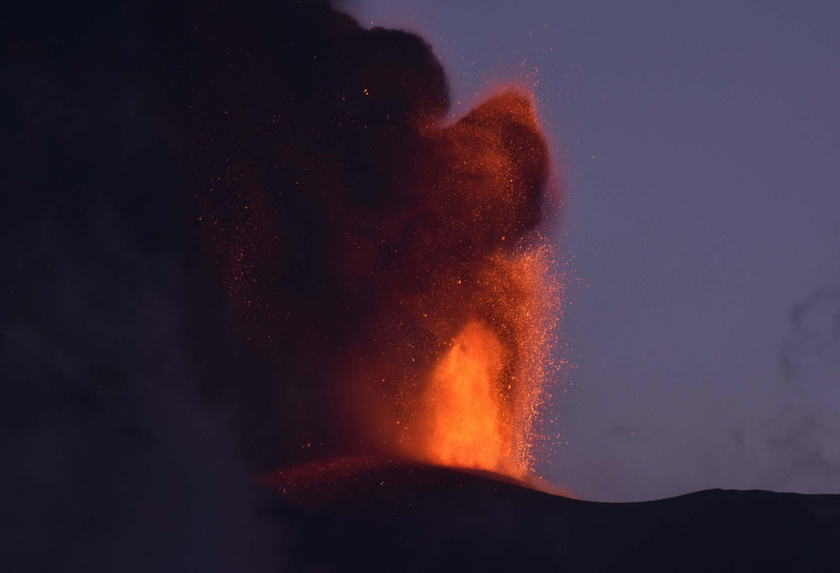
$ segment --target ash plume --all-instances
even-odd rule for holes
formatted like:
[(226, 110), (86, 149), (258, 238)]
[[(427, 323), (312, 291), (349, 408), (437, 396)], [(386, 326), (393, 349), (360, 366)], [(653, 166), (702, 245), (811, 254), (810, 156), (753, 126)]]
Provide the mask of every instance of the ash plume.
[(249, 459), (257, 469), (338, 452), (369, 450), (372, 443), (388, 444), (376, 422), (388, 411), (399, 421), (405, 400), (471, 317), (487, 323), (508, 349), (507, 370), (517, 369), (517, 306), (526, 296), (500, 258), (515, 251), (538, 222), (548, 164), (547, 148), (526, 97), (514, 91), (495, 96), (455, 123), (444, 123), (449, 104), (444, 72), (425, 41), (404, 31), (364, 28), (322, 2), (186, 4), (182, 30), (159, 30), (167, 46), (186, 36), (177, 57), (166, 56), (171, 68), (168, 110), (185, 142), (184, 168), (192, 171), (191, 192), (198, 206), (196, 218), (218, 278), (230, 296), (237, 331), (278, 376), (276, 380), (251, 383), (232, 376), (220, 391), (241, 402), (238, 430)]
[(166, 2), (156, 1), (58, 5), (47, 15), (37, 6), (10, 4), (1, 17), (7, 142), (2, 173), (2, 368), (5, 398), (0, 403), (7, 496), (0, 511), (13, 546), (1, 563), (11, 570), (156, 570), (257, 571), (282, 569), (285, 537), (252, 508), (248, 476), (309, 458), (371, 449), (379, 411), (404, 408), (401, 396), (429, 370), (467, 319), (480, 319), (506, 349), (505, 368), (513, 373), (521, 362), (514, 344), (524, 289), (503, 257), (522, 247), (537, 221), (549, 159), (526, 96), (499, 94), (456, 123), (444, 124), (449, 102), (443, 70), (425, 42), (407, 32), (363, 28), (326, 2)]

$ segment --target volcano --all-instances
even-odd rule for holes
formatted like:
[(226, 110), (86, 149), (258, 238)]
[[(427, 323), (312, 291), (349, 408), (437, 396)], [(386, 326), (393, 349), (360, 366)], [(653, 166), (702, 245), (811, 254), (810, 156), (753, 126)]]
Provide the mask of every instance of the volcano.
[(371, 458), (348, 458), (315, 463), (265, 477), (255, 499), (265, 517), (292, 534), (285, 558), (291, 571), (561, 571), (580, 572), (657, 571), (704, 572), (713, 571), (761, 572), (836, 571), (840, 560), (840, 496), (787, 494), (762, 491), (707, 490), (663, 500), (633, 503), (603, 503), (584, 501), (534, 490), (503, 475)]
[(549, 150), (528, 92), (502, 91), (449, 124), (444, 71), (426, 43), (408, 32), (364, 28), (324, 0), (123, 1), (50, 6), (9, 2), (0, 21), (10, 141), (0, 179), (3, 190), (0, 302), (3, 492), (0, 508), (0, 570), (7, 571), (592, 571), (835, 571), (840, 570), (840, 501), (839, 497), (714, 490), (645, 503), (607, 505), (534, 490), (535, 418), (551, 370), (548, 337), (552, 291), (540, 226), (550, 169)]

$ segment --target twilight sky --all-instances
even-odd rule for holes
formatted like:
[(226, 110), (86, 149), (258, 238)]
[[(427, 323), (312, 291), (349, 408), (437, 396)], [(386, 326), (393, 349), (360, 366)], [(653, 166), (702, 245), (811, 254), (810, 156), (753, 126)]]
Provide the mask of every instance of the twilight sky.
[(344, 4), (363, 24), (402, 28), (424, 35), (445, 65), (459, 114), (482, 92), (506, 79), (531, 82), (567, 194), (561, 229), (556, 233), (560, 270), (573, 277), (564, 324), (567, 356), (576, 366), (558, 386), (552, 408), (559, 412), (558, 427), (544, 430), (564, 446), (546, 455), (545, 476), (584, 498), (609, 501), (647, 500), (711, 487), (840, 493), (840, 186), (840, 39), (835, 32), (840, 6), (832, 2), (660, 2), (446, 1), (366, 0)]
[[(326, 417), (332, 361), (290, 351), (276, 353), (303, 374), (279, 367), (246, 341), (213, 257), (198, 234), (194, 199), (216, 196), (195, 169), (200, 166), (236, 182), (229, 158), (256, 165), (285, 141), (290, 147), (263, 166), (287, 219), (316, 234), (321, 220), (305, 208), (298, 222), (290, 178), (301, 168), (318, 185), (335, 174), (330, 153), (322, 156), (326, 170), (311, 169), (309, 147), (333, 149), (316, 127), (348, 113), (336, 97), (310, 98), (348, 88), (345, 65), (389, 67), (388, 46), (411, 45), (401, 34), (370, 34), (358, 44), (340, 38), (332, 15), (288, 0), (220, 1), (213, 12), (200, 1), (95, 0), (44, 7), (31, 3), (4, 3), (0, 9), (0, 69), (5, 95), (0, 220), (0, 370), (0, 457), (5, 465), (0, 520), (10, 534), (0, 562), (2, 570), (167, 571), (278, 571), (296, 540), (297, 512), (267, 515), (276, 505), (255, 497), (254, 475), (342, 450), (328, 439), (304, 451), (299, 429), (336, 437)], [(536, 87), (537, 102), (566, 192), (562, 222), (554, 213), (557, 271), (570, 278), (559, 356), (576, 365), (557, 382), (548, 412), (542, 474), (579, 497), (595, 500), (648, 500), (713, 487), (840, 493), (840, 217), (838, 121), (840, 42), (833, 32), (840, 8), (816, 5), (675, 5), (583, 3), (468, 1), (343, 0), (360, 21), (421, 32), (444, 61), (460, 114), (502, 80), (523, 80)], [(345, 327), (320, 300), (322, 258), (299, 257), (322, 248), (314, 240), (296, 252), (304, 280), (290, 279), (288, 309), (324, 313), (326, 326)], [(362, 151), (363, 163), (345, 163), (358, 191), (371, 156), (381, 165), (390, 158)], [(405, 69), (423, 79), (438, 78), (423, 50)], [(382, 119), (381, 110), (357, 92), (349, 112)], [(350, 121), (339, 144), (349, 151), (361, 123)], [(193, 156), (196, 129), (208, 147), (206, 163)], [(243, 108), (261, 121), (231, 122)], [(329, 328), (303, 330), (316, 344)], [(264, 257), (272, 256), (271, 241), (255, 241)], [(215, 107), (242, 95), (245, 107)], [(331, 56), (311, 64), (313, 47)], [(281, 126), (265, 128), (277, 107)], [(346, 312), (351, 326), (365, 318)]]

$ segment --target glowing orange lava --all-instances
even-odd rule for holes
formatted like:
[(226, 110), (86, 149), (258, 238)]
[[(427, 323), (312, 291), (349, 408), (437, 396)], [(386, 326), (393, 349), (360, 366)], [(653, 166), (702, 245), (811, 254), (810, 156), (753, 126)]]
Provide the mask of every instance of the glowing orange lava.
[(487, 288), (475, 307), (483, 309), (482, 318), (473, 317), (467, 320), (425, 377), (422, 389), (411, 405), (412, 417), (402, 442), (403, 450), (408, 456), (433, 464), (491, 471), (528, 481), (534, 445), (532, 427), (542, 396), (545, 373), (548, 366), (547, 345), (551, 325), (547, 323), (549, 301), (556, 293), (556, 286), (546, 271), (547, 253), (544, 249), (494, 261), (493, 272), (486, 272), (483, 279)]
[(497, 470), (511, 448), (511, 414), (504, 398), (502, 388), (503, 349), (497, 337), (487, 327), (473, 320), (456, 336), (451, 348), (435, 367), (426, 390), (421, 398), (422, 408), (427, 411), (428, 435), (422, 447), (428, 457), (446, 465), (471, 467), (480, 469)]

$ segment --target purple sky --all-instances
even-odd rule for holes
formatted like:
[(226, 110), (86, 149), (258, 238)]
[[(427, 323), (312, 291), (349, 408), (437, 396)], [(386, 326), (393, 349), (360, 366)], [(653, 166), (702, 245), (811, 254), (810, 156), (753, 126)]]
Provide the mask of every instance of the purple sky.
[(362, 0), (344, 5), (363, 23), (419, 31), (433, 46), (447, 69), (458, 113), (468, 109), (479, 92), (499, 79), (535, 78), (539, 109), (567, 187), (567, 205), (557, 242), (561, 267), (577, 279), (564, 325), (576, 368), (558, 388), (559, 427), (545, 431), (568, 445), (546, 456), (545, 476), (587, 499), (618, 501), (658, 498), (711, 487), (840, 493), (840, 207), (840, 37), (836, 33), (840, 5), (833, 2), (645, 2), (461, 1)]

